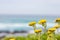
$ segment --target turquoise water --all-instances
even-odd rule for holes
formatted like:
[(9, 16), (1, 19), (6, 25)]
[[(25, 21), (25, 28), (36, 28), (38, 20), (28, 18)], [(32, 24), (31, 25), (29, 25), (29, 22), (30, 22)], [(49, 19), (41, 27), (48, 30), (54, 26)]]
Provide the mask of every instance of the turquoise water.
[[(46, 17), (42, 16), (13, 16), (9, 15), (11, 16), (0, 16), (0, 30), (11, 30), (9, 31), (16, 30), (32, 30), (33, 28), (28, 26), (28, 23), (32, 21), (36, 21), (37, 22), (41, 19), (46, 19), (47, 21), (47, 25), (48, 23), (47, 28), (49, 28), (55, 25), (55, 19), (58, 17), (53, 16), (55, 17), (51, 16), (53, 17), (49, 16), (44, 16)], [(38, 26), (41, 28), (43, 27)]]

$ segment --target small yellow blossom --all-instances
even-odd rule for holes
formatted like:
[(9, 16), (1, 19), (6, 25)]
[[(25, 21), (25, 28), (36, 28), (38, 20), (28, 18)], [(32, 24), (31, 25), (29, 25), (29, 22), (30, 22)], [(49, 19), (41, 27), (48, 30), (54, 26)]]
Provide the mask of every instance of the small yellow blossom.
[(56, 29), (57, 28), (50, 28), (48, 31), (54, 32)]
[(37, 23), (42, 24), (46, 23), (46, 21), (44, 18), (43, 20), (41, 20)]
[(59, 25), (55, 25), (54, 28), (57, 28), (55, 29), (59, 28)]
[(60, 22), (60, 18), (57, 18), (55, 22)]
[(52, 33), (48, 35), (47, 40), (55, 40), (54, 37), (54, 35)]
[(10, 38), (12, 39), (8, 39), (11, 40), (15, 40), (15, 38)]
[(42, 30), (35, 30), (35, 34), (36, 33), (42, 32)]
[(54, 35), (52, 34), (47, 35), (50, 37), (51, 37)]
[(33, 26), (37, 23), (35, 22), (31, 22), (30, 21), (29, 26)]
[(46, 33), (51, 34), (51, 32), (49, 31)]

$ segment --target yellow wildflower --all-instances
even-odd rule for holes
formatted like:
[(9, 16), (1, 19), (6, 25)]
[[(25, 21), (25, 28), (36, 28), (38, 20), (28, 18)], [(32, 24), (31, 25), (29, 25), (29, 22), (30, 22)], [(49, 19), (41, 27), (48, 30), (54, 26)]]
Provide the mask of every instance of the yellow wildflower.
[(54, 35), (52, 34), (47, 35), (50, 37), (51, 37)]
[(47, 31), (53, 32), (57, 29), (55, 28), (51, 28)]
[(8, 39), (11, 40), (15, 40), (15, 38), (10, 38), (12, 39)]
[(47, 40), (55, 40), (54, 37), (54, 35), (52, 33), (48, 35)]
[(46, 33), (51, 34), (51, 32), (49, 31)]
[(42, 32), (42, 30), (35, 30), (35, 34), (36, 33)]
[(54, 28), (57, 28), (55, 29), (59, 28), (59, 25), (55, 25)]
[(57, 18), (55, 22), (60, 22), (60, 18)]
[(43, 20), (41, 20), (37, 23), (42, 24), (46, 23), (46, 21), (44, 18)]
[(37, 23), (35, 22), (31, 22), (30, 21), (29, 26), (33, 26)]

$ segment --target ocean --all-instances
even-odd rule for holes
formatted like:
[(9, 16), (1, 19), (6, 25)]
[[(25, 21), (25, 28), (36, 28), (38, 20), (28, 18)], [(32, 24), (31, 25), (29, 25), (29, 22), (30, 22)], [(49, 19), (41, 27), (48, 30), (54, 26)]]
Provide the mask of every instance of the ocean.
[[(33, 33), (33, 27), (31, 27), (27, 24), (29, 24), (29, 22), (36, 21), (37, 25), (36, 23), (37, 29), (42, 29), (44, 32), (44, 28), (40, 25), (39, 26), (38, 21), (42, 19), (46, 19), (47, 21), (47, 29), (53, 27), (56, 23), (55, 24), (55, 19), (59, 17), (53, 16), (26, 16), (28, 15), (25, 16), (21, 15), (23, 16), (19, 15), (4, 15), (2, 16), (1, 14), (0, 19), (0, 31), (11, 31), (9, 32), (18, 31), (27, 31), (29, 33)], [(6, 33), (0, 33), (0, 36), (6, 35)], [(28, 33), (20, 34), (22, 33), (18, 34), (17, 32), (17, 35), (26, 35)], [(15, 33), (14, 35), (16, 35)]]
[[(47, 21), (47, 29), (54, 26), (55, 24), (55, 19), (58, 17), (54, 16), (23, 16), (19, 15), (21, 16), (17, 15), (2, 15), (4, 16), (0, 16), (0, 31), (3, 30), (7, 30), (11, 31), (18, 30), (27, 30), (25, 31), (29, 30), (33, 30), (33, 28), (27, 25), (30, 23), (28, 22), (35, 21), (37, 22), (37, 27), (38, 25), (38, 21), (42, 19), (46, 19)], [(40, 27), (40, 26), (39, 25), (39, 27)], [(42, 28), (42, 27), (41, 26), (41, 28)]]

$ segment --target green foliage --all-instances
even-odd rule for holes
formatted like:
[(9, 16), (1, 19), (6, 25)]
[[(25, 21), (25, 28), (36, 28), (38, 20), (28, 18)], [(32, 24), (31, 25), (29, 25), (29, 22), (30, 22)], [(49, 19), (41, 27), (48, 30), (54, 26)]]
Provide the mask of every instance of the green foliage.
[(60, 40), (60, 34), (58, 34), (55, 36), (57, 40)]
[[(30, 34), (26, 37), (20, 37), (22, 36), (13, 37), (17, 40), (37, 40), (37, 38), (35, 34)], [(41, 34), (43, 35), (39, 35), (41, 36), (41, 40), (47, 40), (47, 34)], [(58, 40), (60, 40), (60, 35), (55, 35), (55, 38)], [(5, 40), (9, 40), (9, 37), (4, 37), (6, 38), (2, 38)]]
[(42, 40), (47, 40), (47, 34), (42, 34), (42, 37), (41, 35)]

